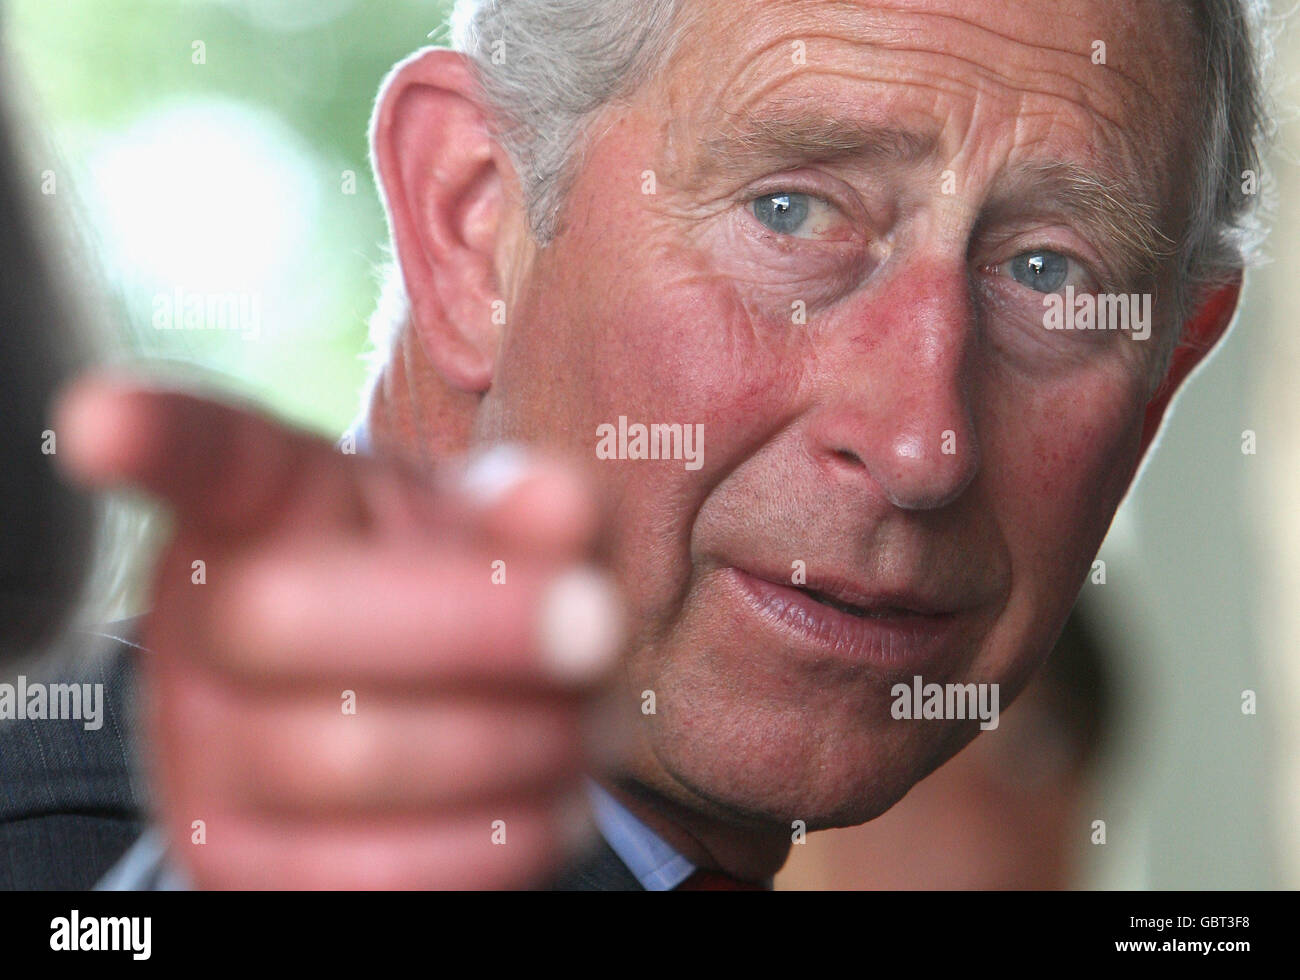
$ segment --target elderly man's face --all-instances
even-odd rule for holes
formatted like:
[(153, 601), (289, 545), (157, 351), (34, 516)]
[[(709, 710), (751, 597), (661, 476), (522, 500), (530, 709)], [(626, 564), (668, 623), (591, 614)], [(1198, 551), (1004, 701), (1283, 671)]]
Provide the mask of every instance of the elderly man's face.
[[(1149, 341), (1122, 331), (1050, 331), (1043, 326), (1045, 293), (1152, 292), (1137, 225), (1071, 182), (1081, 172), (1102, 177), (1172, 236), (1179, 233), (1192, 115), (1176, 93), (1192, 72), (1192, 36), (1161, 3), (1048, 0), (1034, 4), (695, 0), (701, 19), (666, 72), (596, 130), (553, 246), (538, 253), (513, 307), (474, 437), (558, 443), (593, 459), (602, 423), (703, 425), (703, 461), (607, 460), (596, 467), (619, 501), (613, 555), (633, 602), (635, 635), (628, 666), (628, 704), (645, 730), (634, 776), (671, 800), (733, 820), (855, 824), (879, 814), (977, 732), (971, 723), (892, 718), (894, 683), (999, 683), (1004, 707), (1055, 639), (1139, 460), (1151, 372), (1171, 323), (1158, 300)], [(656, 713), (640, 713), (643, 691), (654, 691)]]

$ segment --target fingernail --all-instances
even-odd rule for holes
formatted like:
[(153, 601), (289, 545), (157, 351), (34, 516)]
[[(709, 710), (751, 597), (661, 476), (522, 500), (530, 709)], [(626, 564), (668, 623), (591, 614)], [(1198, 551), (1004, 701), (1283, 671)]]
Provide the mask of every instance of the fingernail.
[(533, 471), (533, 464), (528, 453), (520, 446), (502, 443), (476, 452), (469, 459), (461, 481), (462, 490), (481, 504), (490, 506), (516, 486)]
[(542, 601), (540, 620), (540, 647), (546, 667), (554, 679), (564, 683), (580, 684), (594, 680), (609, 669), (617, 657), (622, 636), (622, 612), (615, 589), (606, 576), (590, 568), (579, 567), (564, 573), (551, 584)]
[(61, 389), (52, 407), (53, 413), (47, 424), (57, 435), (59, 450), (54, 456), (63, 473), (75, 483), (85, 486), (104, 488), (118, 482), (118, 474), (111, 471), (112, 456), (105, 457), (105, 447), (113, 448), (117, 445), (121, 425), (120, 412), (113, 414), (121, 403), (120, 397), (125, 385), (104, 374), (83, 376)]

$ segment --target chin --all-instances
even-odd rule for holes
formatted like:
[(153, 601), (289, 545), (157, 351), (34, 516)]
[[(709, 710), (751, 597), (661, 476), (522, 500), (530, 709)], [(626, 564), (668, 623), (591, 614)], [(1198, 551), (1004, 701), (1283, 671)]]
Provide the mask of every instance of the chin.
[(844, 700), (818, 709), (796, 704), (785, 706), (719, 685), (713, 690), (697, 684), (665, 700), (677, 709), (654, 716), (650, 741), (655, 776), (644, 780), (681, 804), (732, 824), (789, 833), (793, 821), (802, 820), (808, 831), (862, 824), (882, 814), (905, 796), (912, 786), (954, 755), (979, 729), (962, 722), (904, 722), (891, 718), (886, 707)]

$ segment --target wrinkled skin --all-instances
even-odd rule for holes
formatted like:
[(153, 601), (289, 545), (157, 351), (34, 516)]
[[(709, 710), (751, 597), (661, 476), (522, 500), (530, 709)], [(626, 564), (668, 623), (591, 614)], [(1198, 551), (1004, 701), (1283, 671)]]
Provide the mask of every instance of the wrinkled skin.
[[(1155, 400), (1162, 340), (1179, 327), (1168, 314), (1169, 261), (1149, 270), (1037, 175), (1046, 165), (1069, 164), (1123, 183), (1169, 239), (1183, 230), (1190, 144), (1195, 37), (1166, 3), (714, 3), (695, 4), (699, 19), (666, 71), (601, 121), (572, 190), (561, 233), (547, 249), (499, 248), (497, 274), (512, 315), (485, 343), (472, 405), (473, 441), (506, 439), (562, 445), (589, 460), (598, 424), (617, 421), (704, 423), (705, 465), (695, 473), (674, 462), (602, 461), (596, 472), (617, 503), (611, 554), (634, 604), (636, 629), (626, 668), (629, 714), (654, 690), (657, 714), (639, 717), (643, 743), (624, 786), (652, 822), (718, 856), (717, 825), (774, 842), (798, 818), (811, 827), (856, 824), (880, 814), (976, 733), (963, 722), (900, 723), (889, 716), (891, 684), (915, 672), (827, 654), (780, 631), (737, 598), (727, 567), (833, 569), (866, 587), (920, 591), (954, 612), (957, 623), (925, 680), (1000, 683), (1005, 706), (1054, 641), (1175, 386), (1194, 361), (1182, 350)], [(729, 160), (705, 149), (726, 122), (776, 107), (904, 130), (908, 152), (842, 159), (748, 154)], [(1120, 333), (1051, 333), (1042, 327), (1042, 294), (1008, 275), (1011, 258), (1041, 247), (1074, 257), (1068, 279), (1080, 291), (1156, 292), (1156, 333), (1145, 343)], [(759, 221), (749, 202), (784, 189), (818, 198), (798, 234), (777, 233)], [(421, 319), (420, 282), (409, 275), (416, 337), (437, 372), (442, 331)], [(381, 390), (379, 412), (396, 443), (410, 435), (393, 386)], [(1212, 317), (1194, 327), (1215, 339), (1232, 312), (1235, 283)], [(1093, 63), (1094, 39), (1106, 41), (1106, 65)], [(644, 194), (644, 170), (655, 171), (655, 194)], [(796, 300), (806, 307), (806, 323), (791, 322)]]

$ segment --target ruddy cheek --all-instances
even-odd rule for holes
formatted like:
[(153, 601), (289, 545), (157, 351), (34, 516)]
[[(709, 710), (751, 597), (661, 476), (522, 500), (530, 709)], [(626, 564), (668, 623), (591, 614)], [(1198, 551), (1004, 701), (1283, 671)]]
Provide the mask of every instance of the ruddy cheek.
[(1093, 557), (1127, 485), (1136, 448), (1131, 408), (1124, 411), (1125, 397), (1118, 389), (1079, 387), (1066, 412), (1039, 410), (1039, 422), (1030, 429), (1027, 450), (1008, 463), (999, 482), (1004, 494), (1003, 511), (1007, 532), (1019, 541), (1022, 575), (1047, 581), (1072, 575)]
[(767, 322), (754, 315), (732, 283), (720, 277), (683, 272), (637, 294), (630, 295), (620, 311), (619, 320), (631, 327), (622, 344), (626, 359), (614, 373), (616, 391), (629, 398), (634, 391), (642, 391), (659, 411), (676, 416), (658, 421), (689, 421), (705, 424), (715, 438), (714, 445), (723, 446), (734, 430), (750, 427), (781, 409), (785, 393), (798, 373), (798, 345), (794, 342), (798, 325)]

